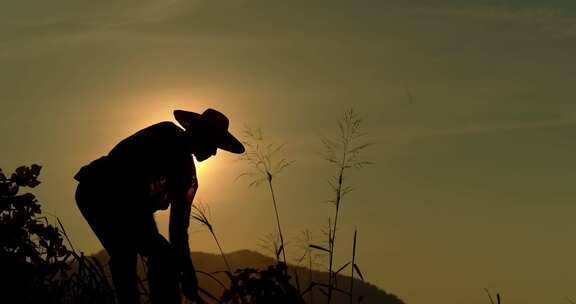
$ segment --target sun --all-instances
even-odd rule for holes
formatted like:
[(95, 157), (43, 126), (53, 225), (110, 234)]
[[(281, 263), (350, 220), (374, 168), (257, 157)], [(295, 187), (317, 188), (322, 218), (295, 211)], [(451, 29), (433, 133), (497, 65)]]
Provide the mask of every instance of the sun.
[[(150, 91), (144, 89), (136, 93), (126, 93), (111, 109), (107, 109), (106, 113), (113, 113), (122, 119), (121, 130), (114, 130), (118, 141), (142, 129), (160, 122), (169, 121), (181, 127), (172, 114), (177, 109), (202, 113), (206, 108), (223, 109), (228, 109), (233, 112), (236, 108), (232, 105), (223, 101), (233, 99), (229, 92), (200, 90), (196, 92), (187, 90), (175, 91), (166, 90), (162, 91)], [(199, 194), (206, 195), (214, 194), (221, 179), (217, 177), (225, 171), (230, 162), (230, 157), (218, 150), (218, 154), (202, 162), (194, 160), (199, 187)]]

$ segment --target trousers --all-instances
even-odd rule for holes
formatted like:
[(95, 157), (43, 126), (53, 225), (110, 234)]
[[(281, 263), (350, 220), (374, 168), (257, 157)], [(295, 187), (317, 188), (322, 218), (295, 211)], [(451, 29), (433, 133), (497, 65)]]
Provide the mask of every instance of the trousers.
[(175, 264), (175, 253), (171, 245), (158, 231), (153, 215), (153, 211), (139, 207), (138, 200), (143, 198), (145, 194), (131, 193), (121, 186), (102, 185), (95, 181), (88, 180), (79, 182), (75, 197), (78, 208), (110, 256), (109, 265), (117, 297), (120, 304), (139, 304), (141, 296), (138, 282), (137, 263), (138, 254), (147, 258), (147, 279), (149, 290), (150, 303), (154, 303), (181, 304), (179, 270)]

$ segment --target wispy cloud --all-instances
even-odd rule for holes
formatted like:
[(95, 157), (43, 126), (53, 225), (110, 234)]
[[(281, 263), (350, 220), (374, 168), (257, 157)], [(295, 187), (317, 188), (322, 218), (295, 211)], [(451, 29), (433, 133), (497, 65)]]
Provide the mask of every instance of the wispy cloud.
[(556, 120), (546, 120), (530, 122), (513, 122), (494, 124), (471, 124), (450, 128), (440, 128), (432, 127), (428, 128), (424, 127), (409, 127), (387, 128), (382, 134), (382, 138), (393, 139), (411, 139), (433, 137), (438, 137), (460, 135), (470, 135), (481, 134), (491, 132), (503, 132), (526, 129), (535, 129), (552, 128), (572, 126), (576, 126), (576, 120), (570, 119), (558, 119)]
[(478, 6), (456, 7), (430, 8), (424, 8), (420, 10), (431, 14), (435, 14), (468, 17), (475, 17), (490, 18), (506, 20), (531, 20), (536, 21), (566, 16), (563, 9), (547, 7), (515, 7), (500, 5), (496, 6)]
[(160, 24), (184, 14), (192, 16), (198, 7), (206, 3), (206, 0), (147, 0), (137, 1), (133, 0), (121, 1), (115, 1), (105, 0), (80, 4), (61, 0), (59, 1), (48, 1), (38, 6), (20, 4), (12, 6), (0, 2), (0, 55), (19, 56), (19, 53), (45, 46), (88, 39), (112, 38), (118, 35), (125, 37), (139, 37), (138, 26)]
[(111, 27), (134, 24), (160, 22), (182, 13), (190, 11), (205, 2), (205, 0), (147, 0), (137, 1), (133, 0), (123, 1), (113, 1), (105, 0), (81, 4), (68, 1), (50, 1), (38, 6), (22, 4), (16, 5), (0, 3), (0, 25), (10, 30), (29, 29), (62, 29), (66, 27)]
[(565, 7), (561, 7), (551, 2), (537, 6), (501, 4), (495, 5), (455, 5), (440, 7), (419, 7), (415, 8), (416, 11), (425, 15), (435, 15), (440, 16), (469, 18), (469, 20), (480, 19), (486, 22), (492, 22), (513, 24), (536, 27), (544, 34), (549, 35), (555, 38), (570, 38), (576, 36), (576, 18), (573, 13)]

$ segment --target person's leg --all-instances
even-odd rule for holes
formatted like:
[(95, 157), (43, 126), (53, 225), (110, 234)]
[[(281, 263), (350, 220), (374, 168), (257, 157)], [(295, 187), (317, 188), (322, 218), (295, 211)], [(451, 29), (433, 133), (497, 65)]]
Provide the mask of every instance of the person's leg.
[(120, 252), (115, 252), (111, 254), (109, 264), (112, 275), (112, 279), (115, 287), (118, 300), (120, 304), (136, 304), (140, 303), (139, 294), (139, 290), (137, 280), (138, 280), (136, 266), (137, 255), (136, 251), (124, 251)]
[(150, 299), (152, 304), (163, 303), (172, 304), (181, 303), (181, 299), (179, 283), (179, 276), (175, 263), (175, 257), (169, 243), (159, 234), (155, 250), (152, 251), (148, 257), (148, 280), (150, 288)]
[(141, 230), (137, 239), (139, 243), (138, 248), (140, 253), (147, 257), (148, 275), (148, 280), (150, 291), (150, 299), (152, 304), (162, 303), (171, 304), (181, 304), (181, 299), (179, 283), (180, 283), (178, 270), (175, 264), (176, 258), (171, 245), (157, 230), (156, 225), (152, 216), (144, 216), (139, 222), (139, 226)]
[(116, 203), (113, 195), (106, 196), (102, 191), (98, 191), (97, 185), (81, 182), (78, 186), (76, 193), (76, 198), (77, 204), (82, 214), (110, 256), (109, 266), (112, 274), (112, 279), (116, 292), (120, 304), (135, 304), (139, 303), (139, 291), (137, 283), (137, 272), (136, 267), (137, 249), (132, 238), (132, 234), (128, 228), (126, 215), (110, 207)]

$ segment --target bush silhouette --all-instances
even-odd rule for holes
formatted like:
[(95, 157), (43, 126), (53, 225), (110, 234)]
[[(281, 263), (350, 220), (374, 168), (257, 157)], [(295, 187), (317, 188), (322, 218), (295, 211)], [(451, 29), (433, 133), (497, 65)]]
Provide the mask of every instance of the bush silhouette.
[(279, 262), (275, 265), (271, 265), (266, 269), (260, 270), (249, 268), (239, 269), (233, 274), (228, 273), (231, 283), (230, 288), (224, 292), (222, 299), (223, 303), (243, 304), (252, 303), (256, 304), (263, 303), (296, 304), (300, 303), (304, 304), (301, 294), (290, 282), (290, 277), (287, 273), (287, 268), (285, 263)]
[(21, 302), (38, 302), (41, 298), (42, 302), (55, 302), (59, 288), (55, 288), (58, 282), (57, 276), (61, 271), (69, 269), (65, 259), (69, 252), (63, 241), (63, 235), (58, 228), (48, 223), (46, 217), (41, 216), (41, 207), (35, 196), (30, 193), (21, 193), (24, 188), (33, 188), (39, 185), (38, 177), (41, 170), (40, 165), (20, 166), (8, 179), (0, 168), (0, 261), (2, 272), (2, 286), (11, 298), (16, 298)]
[[(42, 166), (35, 165), (18, 167), (9, 178), (0, 170), (0, 286), (3, 298), (9, 303), (116, 303), (114, 292), (102, 266), (96, 259), (85, 257), (83, 253), (77, 253), (70, 243), (62, 225), (58, 219), (58, 227), (49, 223), (47, 218), (42, 215), (41, 205), (32, 193), (21, 193), (27, 188), (34, 188), (40, 184), (38, 178)], [(64, 240), (68, 242), (71, 249), (68, 249)]]

